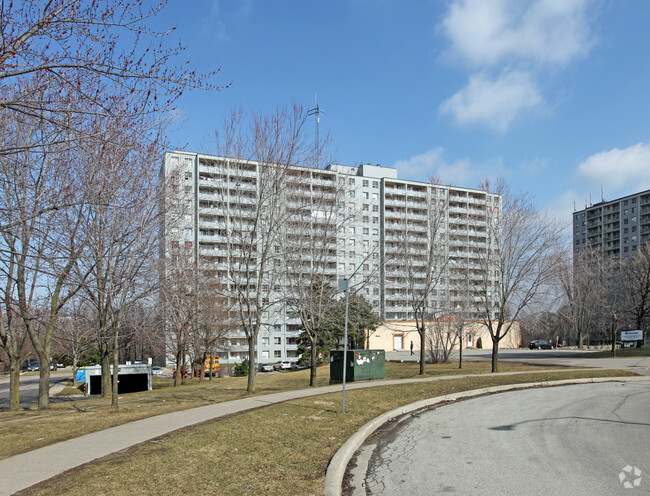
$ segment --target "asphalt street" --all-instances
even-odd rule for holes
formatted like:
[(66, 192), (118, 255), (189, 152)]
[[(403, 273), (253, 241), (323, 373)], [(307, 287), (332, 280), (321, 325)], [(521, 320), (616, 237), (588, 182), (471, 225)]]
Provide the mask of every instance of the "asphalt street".
[(382, 431), (367, 441), (356, 455), (369, 458), (363, 494), (384, 495), (424, 494), (493, 495), (580, 495), (650, 494), (650, 384), (645, 382), (587, 384), (515, 391), (460, 401), (417, 414), (392, 429)]
[[(20, 380), (20, 398), (21, 406), (27, 408), (37, 404), (38, 400), (39, 375), (21, 375)], [(0, 381), (0, 409), (4, 409), (9, 408), (10, 401), (9, 398), (9, 378), (2, 378)], [(50, 388), (56, 385), (69, 381), (72, 377), (71, 372), (65, 373), (51, 373), (50, 378)], [(56, 397), (51, 395), (51, 401), (56, 401)]]

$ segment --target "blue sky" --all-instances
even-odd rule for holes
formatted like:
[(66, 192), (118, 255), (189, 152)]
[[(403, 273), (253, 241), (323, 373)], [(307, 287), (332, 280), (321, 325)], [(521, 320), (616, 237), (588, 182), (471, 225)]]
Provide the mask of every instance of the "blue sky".
[(326, 116), (321, 117), (320, 135), (330, 133), (332, 161), (352, 165), (368, 163), (397, 167), (400, 178), (426, 181), (436, 172), (446, 184), (475, 187), (482, 178), (504, 177), (513, 189), (530, 193), (541, 208), (569, 223), (574, 203), (582, 209), (591, 196), (594, 203), (600, 200), (602, 187), (607, 200), (650, 188), (650, 1), (644, 0), (355, 0), (172, 0), (160, 21), (178, 26), (176, 33), (187, 47), (192, 64), (204, 71), (221, 69), (219, 82), (232, 85), (221, 92), (189, 91), (180, 102), (183, 124), (171, 135), (176, 147), (210, 154), (210, 134), (236, 105), (252, 111), (269, 111), (295, 100), (311, 108), (315, 92)]

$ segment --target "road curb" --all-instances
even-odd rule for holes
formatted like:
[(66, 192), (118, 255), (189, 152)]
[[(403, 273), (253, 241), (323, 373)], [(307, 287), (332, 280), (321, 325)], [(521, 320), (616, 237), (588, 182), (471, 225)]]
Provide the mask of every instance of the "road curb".
[(343, 479), (349, 462), (357, 450), (367, 438), (389, 420), (420, 409), (460, 399), (520, 389), (539, 387), (549, 387), (587, 383), (618, 382), (650, 381), (650, 377), (644, 376), (634, 376), (630, 377), (608, 377), (577, 379), (570, 379), (506, 385), (483, 388), (430, 398), (409, 404), (384, 413), (365, 424), (342, 445), (332, 458), (328, 467), (326, 474), (324, 492), (324, 496), (341, 496)]

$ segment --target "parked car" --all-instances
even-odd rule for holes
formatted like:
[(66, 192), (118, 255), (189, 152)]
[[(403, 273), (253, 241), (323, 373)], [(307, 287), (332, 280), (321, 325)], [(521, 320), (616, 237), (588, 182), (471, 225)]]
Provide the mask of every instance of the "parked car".
[(543, 340), (533, 340), (528, 344), (529, 349), (552, 349), (553, 345), (547, 341)]
[(274, 367), (271, 364), (267, 363), (262, 363), (260, 364), (259, 365), (259, 371), (262, 372), (270, 372), (274, 371)]
[(293, 362), (291, 365), (291, 370), (303, 370), (307, 368), (309, 368), (305, 365), (302, 365), (297, 362)]
[(291, 368), (291, 362), (289, 361), (283, 360), (285, 361), (276, 362), (273, 366), (275, 370), (290, 370)]
[(162, 376), (164, 375), (164, 371), (162, 367), (158, 366), (153, 366), (152, 369), (152, 374), (158, 376)]

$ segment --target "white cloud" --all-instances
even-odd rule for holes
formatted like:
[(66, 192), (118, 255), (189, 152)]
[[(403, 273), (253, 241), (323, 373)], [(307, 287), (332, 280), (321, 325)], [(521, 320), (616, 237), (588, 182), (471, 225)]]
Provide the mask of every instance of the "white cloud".
[(639, 143), (624, 149), (614, 149), (597, 153), (589, 157), (579, 165), (576, 179), (576, 183), (582, 183), (591, 188), (595, 188), (599, 191), (602, 185), (606, 197), (611, 199), (618, 196), (622, 196), (650, 188), (650, 143)]
[(441, 25), (442, 30), (450, 40), (452, 52), (474, 65), (483, 66), (497, 64), (504, 60), (519, 59), (527, 62), (548, 63), (566, 63), (577, 56), (585, 55), (593, 44), (588, 22), (587, 9), (592, 0), (457, 0), (451, 3), (448, 13)]
[(490, 80), (487, 76), (480, 74), (471, 77), (467, 86), (442, 103), (439, 108), (439, 113), (451, 116), (455, 122), (461, 125), (483, 125), (502, 134), (508, 129), (516, 117), (524, 111), (533, 109), (543, 104), (543, 99), (534, 82), (528, 73), (513, 71), (503, 73), (497, 80)]
[(624, 149), (614, 149), (593, 154), (579, 165), (573, 180), (573, 187), (550, 201), (544, 210), (551, 216), (566, 224), (571, 223), (572, 213), (576, 210), (582, 210), (587, 206), (601, 201), (601, 195), (607, 200), (611, 200), (632, 194), (643, 190), (650, 189), (650, 144), (640, 143)]
[(487, 177), (493, 180), (500, 176), (505, 176), (509, 174), (502, 165), (501, 159), (496, 159), (492, 162), (475, 165), (471, 164), (469, 160), (463, 159), (448, 163), (444, 157), (444, 150), (441, 146), (404, 160), (398, 160), (393, 166), (398, 170), (398, 177), (406, 178), (428, 182), (433, 176), (437, 176), (441, 184), (446, 184), (464, 187), (476, 187), (480, 181)]

